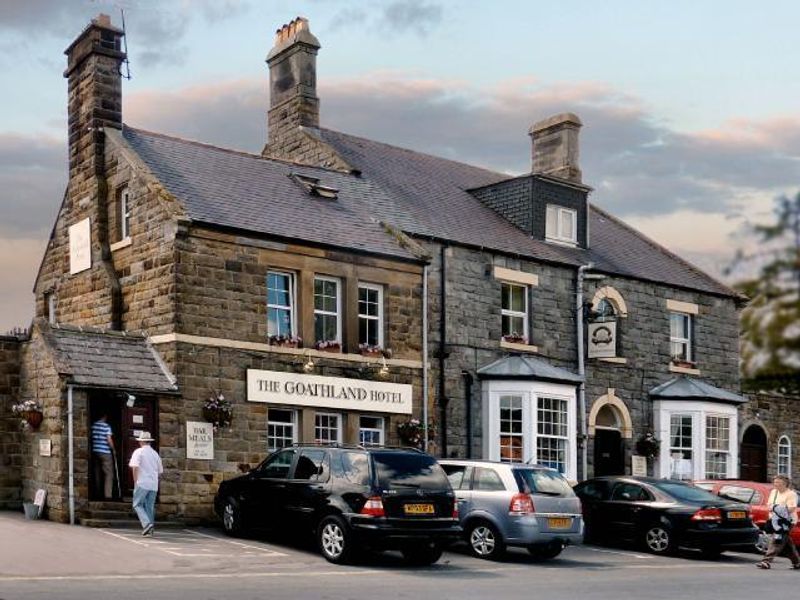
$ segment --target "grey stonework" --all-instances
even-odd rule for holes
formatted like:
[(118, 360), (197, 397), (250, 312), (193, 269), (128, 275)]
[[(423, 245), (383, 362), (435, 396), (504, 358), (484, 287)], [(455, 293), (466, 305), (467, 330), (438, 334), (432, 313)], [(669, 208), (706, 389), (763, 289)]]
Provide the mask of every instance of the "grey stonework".
[(21, 473), (22, 461), (20, 453), (21, 435), (19, 418), (11, 412), (12, 404), (18, 402), (20, 381), (20, 349), (21, 339), (15, 336), (0, 336), (0, 509), (20, 508), (21, 502)]
[(783, 436), (787, 436), (791, 443), (791, 468), (790, 475), (796, 487), (800, 481), (800, 396), (787, 395), (771, 392), (773, 393), (758, 393), (748, 394), (749, 402), (739, 408), (739, 432), (740, 442), (746, 429), (752, 425), (759, 427), (766, 433), (767, 443), (767, 477), (771, 478), (778, 473), (778, 441)]

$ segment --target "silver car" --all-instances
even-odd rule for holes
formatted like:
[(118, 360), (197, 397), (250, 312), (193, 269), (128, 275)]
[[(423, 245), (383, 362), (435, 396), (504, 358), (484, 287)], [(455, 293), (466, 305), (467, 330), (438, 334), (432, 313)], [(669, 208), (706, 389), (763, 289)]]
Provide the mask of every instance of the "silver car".
[(496, 559), (502, 556), (508, 546), (526, 547), (533, 556), (542, 560), (557, 557), (567, 544), (581, 543), (583, 538), (583, 521), (580, 501), (564, 477), (554, 469), (522, 463), (507, 463), (473, 460), (442, 459), (438, 461), (447, 473), (458, 501), (460, 521), (465, 533), (465, 539), (472, 553), (479, 558)]

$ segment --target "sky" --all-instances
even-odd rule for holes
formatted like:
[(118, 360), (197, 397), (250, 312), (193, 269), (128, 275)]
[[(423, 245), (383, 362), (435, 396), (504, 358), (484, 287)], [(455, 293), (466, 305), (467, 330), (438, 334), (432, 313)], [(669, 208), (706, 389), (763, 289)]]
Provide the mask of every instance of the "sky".
[(743, 223), (768, 220), (774, 197), (800, 190), (800, 81), (796, 59), (796, 25), (800, 20), (800, 3), (773, 1), (769, 5), (729, 0), (651, 2), (426, 0), (1, 0), (0, 9), (0, 332), (29, 324), (33, 313), (32, 285), (66, 185), (66, 87), (64, 50), (94, 15), (105, 11), (118, 26), (124, 9), (131, 79), (123, 81), (123, 119), (127, 125), (258, 153), (265, 143), (268, 96), (266, 57), (278, 27), (301, 14), (322, 44), (316, 65), (322, 126), (513, 174), (530, 171), (529, 125), (552, 114), (573, 111), (583, 120), (580, 160), (584, 182), (593, 187), (591, 201), (718, 277), (744, 239)]

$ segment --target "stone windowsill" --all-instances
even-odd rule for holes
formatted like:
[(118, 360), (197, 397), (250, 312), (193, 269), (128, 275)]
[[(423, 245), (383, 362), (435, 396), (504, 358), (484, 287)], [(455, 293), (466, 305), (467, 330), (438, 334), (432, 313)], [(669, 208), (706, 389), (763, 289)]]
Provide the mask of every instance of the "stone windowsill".
[(608, 363), (613, 364), (627, 364), (627, 359), (623, 357), (601, 357), (596, 359), (600, 362)]
[(675, 373), (687, 374), (691, 375), (695, 375), (699, 376), (702, 372), (698, 369), (694, 368), (682, 367), (671, 364), (669, 366), (669, 371)]
[(130, 246), (132, 243), (131, 237), (128, 237), (110, 245), (111, 252)]
[(501, 340), (500, 343), (500, 347), (505, 349), (517, 351), (522, 352), (534, 353), (538, 353), (539, 351), (537, 346), (529, 344), (514, 343)]

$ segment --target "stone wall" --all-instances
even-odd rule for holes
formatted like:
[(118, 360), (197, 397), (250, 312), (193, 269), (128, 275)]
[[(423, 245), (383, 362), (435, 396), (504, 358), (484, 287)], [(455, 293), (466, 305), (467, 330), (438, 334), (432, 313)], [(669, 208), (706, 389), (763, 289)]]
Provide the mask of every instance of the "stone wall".
[(778, 441), (783, 436), (788, 436), (791, 443), (791, 471), (790, 476), (794, 479), (795, 487), (800, 479), (800, 396), (775, 393), (748, 394), (749, 403), (741, 406), (739, 411), (740, 429), (739, 435), (741, 440), (745, 428), (752, 424), (760, 425), (767, 433), (767, 468), (768, 478), (777, 474), (778, 454)]
[(12, 509), (21, 507), (21, 477), (22, 469), (20, 443), (20, 419), (12, 413), (12, 405), (17, 402), (20, 382), (20, 350), (21, 340), (14, 336), (0, 336), (0, 509)]

